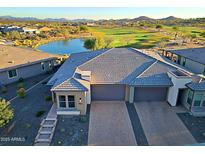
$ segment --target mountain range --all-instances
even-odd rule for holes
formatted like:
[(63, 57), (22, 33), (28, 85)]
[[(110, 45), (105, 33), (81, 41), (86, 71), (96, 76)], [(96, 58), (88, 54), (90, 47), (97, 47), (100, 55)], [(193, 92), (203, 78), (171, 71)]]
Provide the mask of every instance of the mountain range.
[[(92, 22), (96, 20), (88, 19), (74, 19), (58, 18), (49, 18), (41, 19), (33, 17), (21, 17), (5, 16), (0, 16), (0, 20), (7, 20), (24, 21), (47, 21), (64, 22)], [(165, 18), (159, 19), (150, 18), (146, 16), (142, 16), (132, 19), (118, 19), (121, 20), (125, 20), (130, 21), (128, 20), (137, 21), (147, 21), (164, 20), (168, 20), (166, 21), (173, 20), (182, 20), (181, 18), (173, 17), (175, 16), (170, 16)]]

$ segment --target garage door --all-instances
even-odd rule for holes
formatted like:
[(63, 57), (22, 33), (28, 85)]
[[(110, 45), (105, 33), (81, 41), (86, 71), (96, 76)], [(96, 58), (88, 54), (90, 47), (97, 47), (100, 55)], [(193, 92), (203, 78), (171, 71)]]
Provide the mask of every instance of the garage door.
[(92, 85), (91, 88), (91, 100), (94, 101), (124, 101), (125, 97), (125, 86), (123, 85)]
[(142, 101), (166, 101), (167, 95), (167, 89), (169, 88), (155, 87), (136, 87), (135, 89), (134, 96), (134, 100), (135, 102)]

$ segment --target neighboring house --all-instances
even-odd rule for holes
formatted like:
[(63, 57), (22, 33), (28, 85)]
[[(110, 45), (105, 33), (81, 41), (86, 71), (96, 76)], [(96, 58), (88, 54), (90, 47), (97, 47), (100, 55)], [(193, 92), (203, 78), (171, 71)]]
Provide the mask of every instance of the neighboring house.
[(16, 31), (20, 33), (35, 34), (39, 34), (40, 32), (40, 30), (32, 28), (25, 27), (13, 26), (1, 26), (0, 28), (0, 32), (5, 33), (9, 32)]
[[(111, 101), (125, 102), (134, 103), (147, 101), (151, 103), (158, 101), (168, 102), (171, 106), (182, 105), (182, 104), (195, 114), (200, 115), (205, 115), (205, 84), (203, 83), (192, 82), (192, 76), (185, 72), (174, 67), (159, 61), (140, 52), (134, 49), (126, 48), (115, 48), (111, 49), (71, 54), (69, 58), (60, 68), (50, 80), (47, 84), (52, 85), (51, 91), (53, 100), (57, 105), (57, 114), (85, 114), (86, 110), (87, 104), (94, 103), (98, 101), (105, 101), (108, 103)], [(201, 88), (198, 94), (195, 84)], [(195, 105), (199, 108), (196, 110), (191, 110)], [(191, 95), (189, 91), (193, 92)], [(200, 97), (197, 95), (201, 93)]]
[(21, 78), (26, 78), (34, 76), (48, 71), (53, 69), (54, 65), (54, 63), (56, 60), (56, 56), (50, 54), (32, 50), (24, 48), (8, 46), (4, 45), (0, 45), (0, 83), (4, 85), (17, 81)]
[(167, 50), (162, 52), (161, 54), (166, 57), (173, 61), (174, 62), (186, 68), (194, 73), (198, 74), (202, 74), (205, 75), (205, 47), (201, 48), (190, 48), (186, 49), (172, 50)]
[(22, 32), (23, 32), (23, 31), (22, 27), (16, 26), (1, 26), (0, 28), (0, 32), (5, 33), (13, 31)]
[(41, 32), (37, 29), (30, 28), (24, 27), (23, 28), (22, 27), (23, 33), (32, 34), (39, 34)]

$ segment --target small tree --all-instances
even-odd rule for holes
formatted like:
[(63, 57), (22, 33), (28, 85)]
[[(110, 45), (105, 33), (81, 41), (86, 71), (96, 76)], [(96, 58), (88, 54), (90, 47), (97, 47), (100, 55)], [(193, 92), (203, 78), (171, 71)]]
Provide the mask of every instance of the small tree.
[(17, 90), (17, 93), (18, 97), (23, 98), (25, 97), (25, 89), (23, 88), (19, 88), (21, 89)]
[(106, 37), (104, 38), (105, 42), (105, 48), (111, 48), (112, 46), (112, 42), (113, 44), (114, 38), (112, 37)]
[(200, 35), (200, 36), (205, 37), (205, 32), (201, 32)]
[(94, 50), (95, 46), (95, 39), (91, 38), (93, 39), (86, 39), (84, 42), (84, 47), (88, 49)]
[(162, 25), (156, 25), (156, 29), (162, 29)]
[(84, 25), (80, 26), (80, 31), (88, 32), (86, 31), (88, 31), (88, 27)]
[(13, 115), (13, 110), (10, 106), (10, 103), (4, 99), (1, 99), (0, 97), (0, 127), (2, 127), (9, 123), (10, 120), (13, 119), (14, 113)]

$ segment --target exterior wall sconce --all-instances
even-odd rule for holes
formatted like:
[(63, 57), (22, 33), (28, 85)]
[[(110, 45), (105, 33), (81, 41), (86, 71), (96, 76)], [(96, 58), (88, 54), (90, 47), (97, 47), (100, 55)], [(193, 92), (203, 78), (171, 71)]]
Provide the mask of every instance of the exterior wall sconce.
[(82, 104), (82, 100), (83, 99), (79, 98), (79, 104)]

